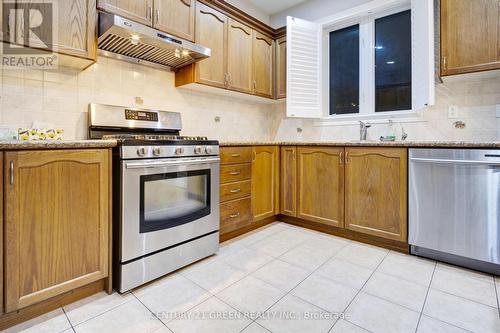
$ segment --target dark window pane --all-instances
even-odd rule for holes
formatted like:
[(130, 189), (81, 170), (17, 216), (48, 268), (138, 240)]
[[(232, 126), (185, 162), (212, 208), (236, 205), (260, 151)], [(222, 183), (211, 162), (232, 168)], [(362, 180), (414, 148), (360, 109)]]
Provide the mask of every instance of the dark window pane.
[(355, 25), (347, 28), (331, 32), (330, 35), (330, 114), (342, 114), (359, 113), (359, 25)]
[(375, 71), (376, 91), (376, 112), (388, 111), (411, 110), (411, 15), (410, 10), (402, 12), (375, 20), (375, 63), (376, 67)]

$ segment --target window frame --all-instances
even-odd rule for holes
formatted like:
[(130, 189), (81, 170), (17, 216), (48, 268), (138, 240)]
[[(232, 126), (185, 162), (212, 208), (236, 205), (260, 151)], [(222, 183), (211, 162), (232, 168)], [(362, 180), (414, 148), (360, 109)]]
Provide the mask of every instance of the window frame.
[[(323, 90), (324, 120), (337, 121), (349, 121), (402, 118), (419, 118), (419, 112), (413, 109), (407, 110), (375, 112), (375, 20), (387, 16), (406, 11), (411, 9), (411, 2), (404, 1), (392, 6), (380, 6), (367, 11), (356, 11), (356, 8), (344, 12), (325, 19), (322, 23), (323, 25), (323, 66), (324, 70), (323, 83)], [(352, 26), (359, 25), (360, 33), (360, 42), (359, 53), (360, 61), (359, 94), (360, 98), (359, 105), (359, 113), (338, 115), (336, 114), (330, 114), (330, 70), (329, 66), (330, 58), (330, 48), (329, 37), (331, 32)], [(414, 88), (414, 81), (412, 77), (412, 91)], [(415, 65), (412, 59), (412, 68)]]

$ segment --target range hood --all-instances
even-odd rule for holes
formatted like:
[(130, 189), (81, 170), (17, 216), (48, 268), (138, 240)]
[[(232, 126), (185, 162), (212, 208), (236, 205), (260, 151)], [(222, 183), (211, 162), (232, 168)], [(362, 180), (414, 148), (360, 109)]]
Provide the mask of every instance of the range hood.
[(105, 56), (131, 62), (175, 71), (180, 68), (208, 57), (212, 54), (210, 49), (173, 36), (152, 28), (132, 21), (116, 15), (103, 12), (99, 12), (98, 35), (98, 44), (99, 54)]

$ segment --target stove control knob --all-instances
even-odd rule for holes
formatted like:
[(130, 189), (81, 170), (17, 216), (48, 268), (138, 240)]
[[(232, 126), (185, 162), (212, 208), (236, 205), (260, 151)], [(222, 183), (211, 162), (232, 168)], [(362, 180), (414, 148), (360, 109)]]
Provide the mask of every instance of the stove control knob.
[(198, 146), (197, 145), (194, 149), (194, 153), (198, 155), (202, 154), (203, 150), (202, 151), (202, 147)]
[(177, 147), (175, 150), (175, 154), (177, 155), (181, 155), (184, 154), (184, 148), (182, 147)]
[(153, 150), (153, 155), (156, 156), (160, 156), (162, 152), (160, 147), (155, 147)]
[(146, 149), (143, 147), (141, 147), (137, 149), (137, 155), (141, 157), (142, 157), (146, 155)]
[(213, 151), (212, 147), (211, 146), (207, 146), (205, 149), (205, 151), (207, 154), (211, 154)]

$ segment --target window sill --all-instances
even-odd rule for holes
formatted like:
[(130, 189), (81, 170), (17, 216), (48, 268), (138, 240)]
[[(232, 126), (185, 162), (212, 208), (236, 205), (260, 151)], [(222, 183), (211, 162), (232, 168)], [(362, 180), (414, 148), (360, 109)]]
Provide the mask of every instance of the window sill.
[(360, 121), (370, 122), (372, 124), (383, 124), (388, 123), (391, 121), (401, 123), (410, 123), (427, 122), (423, 118), (421, 114), (415, 111), (396, 111), (392, 112), (386, 112), (378, 114), (373, 113), (369, 114), (357, 114), (337, 116), (330, 116), (322, 118), (314, 122), (314, 126), (333, 126), (354, 125), (358, 125)]

